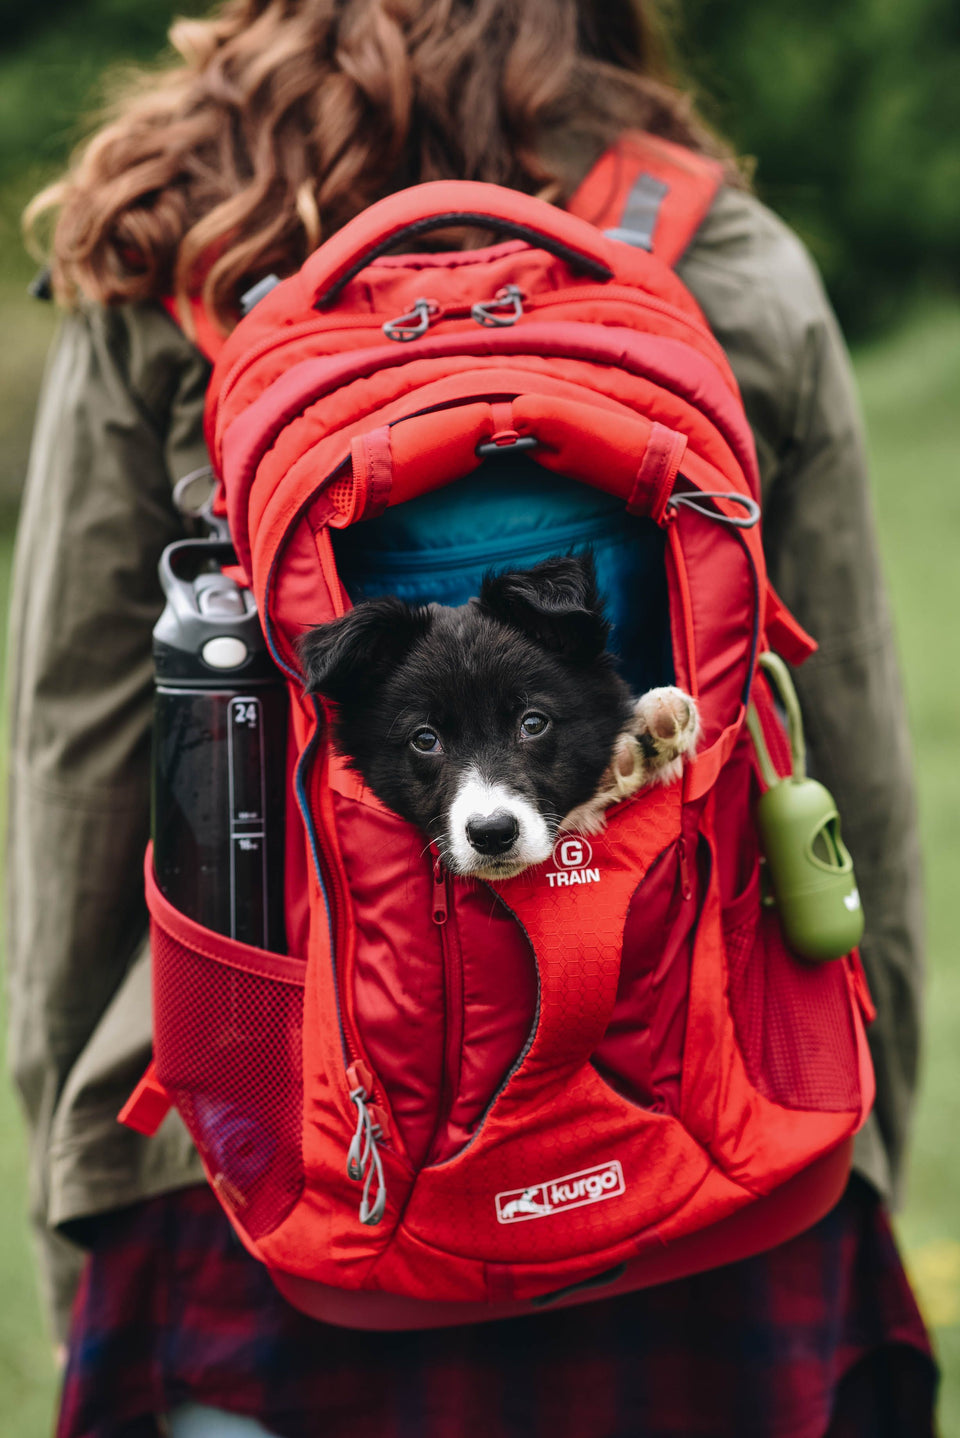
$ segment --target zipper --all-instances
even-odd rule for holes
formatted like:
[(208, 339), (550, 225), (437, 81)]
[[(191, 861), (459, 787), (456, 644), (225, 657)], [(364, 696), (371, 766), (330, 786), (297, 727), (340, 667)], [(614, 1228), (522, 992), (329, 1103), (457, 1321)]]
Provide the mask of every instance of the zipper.
[(752, 579), (754, 603), (754, 619), (753, 623), (750, 658), (747, 670), (747, 674), (741, 699), (745, 709), (750, 702), (753, 680), (756, 671), (760, 644), (760, 618), (761, 606), (760, 583), (757, 564), (743, 533), (738, 528), (733, 531), (739, 541), (749, 567)]
[[(315, 762), (318, 747), (327, 740), (322, 712), (318, 704), (318, 733), (299, 761), (296, 784), (298, 800), (307, 830), (316, 871), (327, 907), (334, 989), (348, 1099), (356, 1111), (356, 1126), (346, 1154), (346, 1173), (351, 1180), (362, 1184), (358, 1215), (361, 1225), (376, 1226), (383, 1218), (388, 1194), (380, 1149), (390, 1139), (385, 1103), (357, 1036), (345, 999), (350, 978), (340, 960), (345, 927), (346, 899), (339, 870), (327, 861), (319, 840), (314, 814), (319, 813), (321, 830), (330, 827), (320, 801), (322, 762)], [(314, 803), (308, 802), (304, 765), (313, 762), (310, 788)]]
[(690, 901), (693, 895), (685, 835), (681, 834), (677, 842), (678, 862), (682, 897), (684, 901)]
[[(476, 1123), (466, 1143), (435, 1167), (441, 1167), (454, 1161), (470, 1148), (479, 1136), (493, 1107), (524, 1062), (532, 1047), (539, 1027), (542, 991), (539, 969), (533, 944), (524, 926), (516, 914), (507, 909), (526, 939), (530, 950), (530, 956), (537, 982), (537, 998), (531, 1026), (520, 1052), (504, 1076)], [(439, 1121), (423, 1167), (431, 1163), (436, 1149), (440, 1128)], [(496, 890), (488, 883), (482, 881), (495, 903), (506, 907)]]
[(229, 370), (221, 386), (219, 404), (226, 398), (249, 368), (271, 352), (284, 346), (288, 343), (318, 332), (333, 334), (357, 329), (373, 327), (375, 317), (365, 314), (361, 316), (344, 316), (336, 326), (325, 325), (315, 317), (288, 327), (282, 327), (240, 355)]
[(700, 325), (684, 311), (660, 298), (626, 286), (598, 285), (558, 291), (548, 297), (534, 298), (526, 303), (526, 309), (530, 312), (539, 311), (553, 305), (569, 303), (571, 298), (614, 303), (648, 312), (660, 314), (673, 320), (695, 334), (701, 342), (705, 340), (709, 349), (727, 365), (722, 348), (705, 327)]
[[(525, 301), (525, 313), (539, 313), (554, 306), (569, 303), (573, 298), (602, 302), (662, 315), (685, 327), (712, 351), (717, 359), (726, 364), (722, 349), (708, 332), (682, 310), (659, 298), (624, 286), (579, 286), (553, 292), (549, 296)], [(397, 317), (372, 311), (363, 315), (343, 316), (335, 326), (319, 318), (311, 318), (264, 339), (237, 359), (224, 380), (217, 403), (221, 406), (247, 370), (272, 351), (315, 332), (329, 335), (368, 328), (373, 336), (383, 329), (381, 324)], [(440, 308), (430, 328), (430, 333), (435, 334), (444, 321), (469, 318), (472, 306), (469, 302)]]
[(433, 869), (433, 894), (432, 917), (434, 924), (442, 930), (448, 921), (449, 909), (448, 878), (439, 858), (435, 858)]
[[(699, 697), (698, 679), (696, 669), (696, 654), (690, 590), (682, 544), (677, 528), (677, 511), (668, 509), (663, 522), (667, 535), (667, 544), (665, 559), (668, 569), (668, 586), (671, 569), (679, 605), (684, 647), (687, 664), (687, 680), (690, 692), (695, 700)], [(675, 658), (677, 646), (674, 642)], [(673, 606), (671, 594), (671, 611)]]
[(451, 923), (452, 891), (452, 878), (436, 854), (433, 867), (432, 920), (437, 927), (440, 941), (444, 981), (445, 1017), (444, 1056), (436, 1123), (425, 1163), (430, 1162), (450, 1117), (459, 1088), (463, 1038), (463, 965), (455, 917)]
[(614, 533), (623, 541), (623, 504), (619, 503), (606, 514), (596, 516), (588, 521), (537, 531), (535, 536), (520, 543), (505, 539), (499, 544), (458, 545), (438, 551), (442, 558), (428, 558), (425, 551), (398, 551), (351, 549), (349, 558), (375, 561), (379, 573), (399, 573), (414, 569), (419, 573), (439, 573), (460, 568), (475, 558), (488, 558), (492, 564), (504, 557), (519, 559), (543, 553), (547, 544), (562, 549), (572, 544), (606, 537)]

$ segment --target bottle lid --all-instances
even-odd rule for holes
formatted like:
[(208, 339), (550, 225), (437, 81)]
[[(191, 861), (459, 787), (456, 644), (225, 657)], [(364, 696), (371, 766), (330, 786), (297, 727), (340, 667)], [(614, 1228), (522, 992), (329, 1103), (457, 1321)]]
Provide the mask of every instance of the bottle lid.
[(155, 671), (158, 682), (187, 684), (198, 687), (222, 688), (227, 677), (248, 682), (277, 682), (280, 676), (267, 647), (253, 594), (223, 570), (237, 561), (230, 542), (213, 538), (178, 541), (165, 550), (160, 561), (160, 577), (167, 603), (153, 631)]

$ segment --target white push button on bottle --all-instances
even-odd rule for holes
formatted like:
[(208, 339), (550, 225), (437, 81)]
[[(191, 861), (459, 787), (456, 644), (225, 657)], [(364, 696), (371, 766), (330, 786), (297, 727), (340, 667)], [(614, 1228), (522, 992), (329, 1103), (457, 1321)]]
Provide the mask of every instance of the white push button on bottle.
[(236, 668), (245, 662), (248, 656), (247, 645), (240, 639), (233, 636), (218, 636), (208, 640), (204, 645), (201, 652), (203, 661), (209, 666), (220, 670)]

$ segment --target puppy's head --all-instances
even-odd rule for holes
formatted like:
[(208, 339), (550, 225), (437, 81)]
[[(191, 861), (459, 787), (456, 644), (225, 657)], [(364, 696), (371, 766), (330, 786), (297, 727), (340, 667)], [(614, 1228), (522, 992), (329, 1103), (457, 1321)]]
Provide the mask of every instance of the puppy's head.
[(528, 571), (486, 576), (478, 599), (458, 609), (412, 608), (394, 598), (373, 599), (304, 636), (300, 651), (308, 690), (337, 702), (336, 743), (382, 802), (427, 833), (453, 872), (485, 878), (507, 878), (549, 857), (562, 818), (593, 795), (632, 707), (629, 694), (605, 650), (608, 633), (589, 555), (552, 559)]

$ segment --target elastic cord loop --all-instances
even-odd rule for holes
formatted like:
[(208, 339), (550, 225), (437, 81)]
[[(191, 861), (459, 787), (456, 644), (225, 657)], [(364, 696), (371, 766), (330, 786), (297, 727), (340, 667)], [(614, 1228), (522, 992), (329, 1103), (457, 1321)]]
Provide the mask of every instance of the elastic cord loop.
[[(738, 492), (717, 492), (688, 491), (672, 494), (669, 504), (675, 506), (683, 505), (712, 520), (733, 527), (743, 529), (751, 528), (757, 524), (760, 518), (760, 507), (755, 500)], [(742, 517), (731, 516), (704, 505), (699, 501), (724, 499), (745, 509), (747, 513)]]

